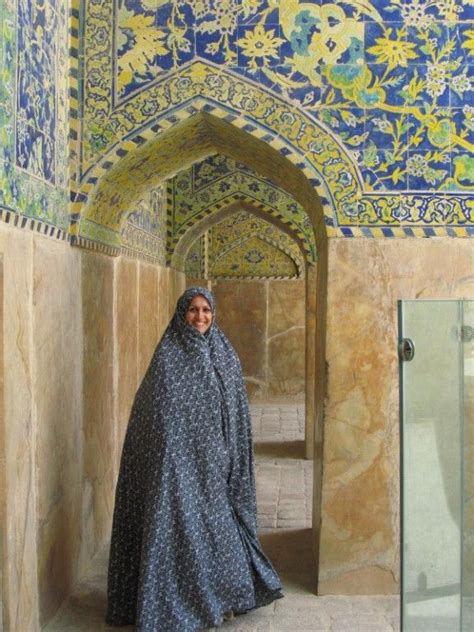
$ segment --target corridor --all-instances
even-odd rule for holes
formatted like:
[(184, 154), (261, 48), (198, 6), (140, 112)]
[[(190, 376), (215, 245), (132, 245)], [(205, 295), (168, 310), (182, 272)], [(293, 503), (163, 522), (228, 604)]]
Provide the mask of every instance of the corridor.
[[(251, 405), (255, 444), (258, 516), (262, 545), (282, 578), (285, 598), (270, 605), (225, 623), (220, 629), (229, 632), (395, 632), (399, 629), (399, 597), (360, 597), (338, 596), (315, 597), (314, 592), (315, 567), (312, 560), (311, 521), (312, 463), (304, 459), (304, 406), (280, 405), (271, 406)], [(104, 624), (107, 550), (95, 558), (88, 574), (75, 593), (63, 606), (46, 628), (44, 632), (86, 632), (115, 630)], [(126, 631), (133, 628), (119, 628)]]

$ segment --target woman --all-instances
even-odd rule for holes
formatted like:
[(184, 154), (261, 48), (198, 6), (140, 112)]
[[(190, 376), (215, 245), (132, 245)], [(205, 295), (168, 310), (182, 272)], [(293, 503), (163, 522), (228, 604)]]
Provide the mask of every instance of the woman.
[(232, 611), (238, 614), (269, 603), (282, 596), (279, 578), (262, 551), (257, 537), (255, 489), (251, 429), (247, 398), (239, 361), (233, 348), (215, 322), (215, 301), (211, 291), (196, 286), (187, 290), (179, 299), (175, 314), (157, 348), (134, 402), (125, 440), (117, 488), (109, 566), (107, 623), (114, 625), (135, 624), (139, 632), (193, 632), (222, 624), (225, 613)]

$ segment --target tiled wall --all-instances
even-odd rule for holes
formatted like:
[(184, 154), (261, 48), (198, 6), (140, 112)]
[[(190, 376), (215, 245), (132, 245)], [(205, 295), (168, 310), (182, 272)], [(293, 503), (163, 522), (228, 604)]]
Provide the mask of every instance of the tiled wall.
[(205, 248), (203, 248), (203, 237), (198, 238), (186, 260), (186, 274), (190, 277), (224, 278), (229, 277), (238, 277), (253, 278), (272, 277), (291, 278), (304, 277), (305, 260), (298, 246), (291, 237), (275, 226), (245, 211), (236, 211), (231, 216), (212, 226), (205, 234)]
[[(469, 191), (472, 186), (472, 82), (470, 78), (473, 27), (470, 4), (464, 1), (407, 3), (402, 0), (363, 2), (302, 2), (207, 0), (172, 3), (125, 2), (116, 8), (110, 4), (87, 3), (84, 51), (85, 60), (93, 60), (99, 33), (101, 65), (86, 79), (83, 118), (85, 123), (81, 194), (88, 197), (100, 174), (171, 126), (203, 108), (271, 144), (303, 169), (321, 197), (328, 235), (396, 237), (400, 236), (467, 235), (473, 226)], [(146, 173), (148, 163), (140, 161), (140, 173)], [(116, 34), (107, 26), (116, 20)]]
[[(1, 82), (0, 87), (0, 218), (14, 224), (16, 214), (42, 222), (49, 231), (60, 236), (68, 229), (69, 222), (68, 211), (68, 131), (69, 11), (68, 2), (49, 0), (37, 4), (24, 0), (15, 2), (1, 0), (0, 7), (2, 34), (0, 41)], [(25, 225), (36, 230), (38, 225), (34, 221)]]

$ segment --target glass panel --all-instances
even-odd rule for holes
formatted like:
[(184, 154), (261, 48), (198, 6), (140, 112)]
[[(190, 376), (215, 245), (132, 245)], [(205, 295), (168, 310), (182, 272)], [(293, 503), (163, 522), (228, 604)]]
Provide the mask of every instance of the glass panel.
[(463, 318), (462, 326), (464, 382), (464, 405), (463, 488), (463, 543), (462, 566), (462, 632), (472, 632), (474, 628), (474, 301), (465, 301), (462, 306)]
[(414, 359), (401, 362), (402, 424), (402, 629), (406, 632), (461, 632), (461, 566), (462, 518), (461, 495), (462, 473), (461, 451), (462, 431), (462, 363), (460, 335), (460, 303), (456, 301), (404, 301), (399, 304), (400, 328), (401, 338), (411, 338), (415, 346)]

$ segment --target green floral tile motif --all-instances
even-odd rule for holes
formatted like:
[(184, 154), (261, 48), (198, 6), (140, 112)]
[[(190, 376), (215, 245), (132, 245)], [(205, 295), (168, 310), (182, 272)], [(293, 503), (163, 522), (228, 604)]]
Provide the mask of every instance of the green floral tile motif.
[[(116, 80), (121, 97), (130, 97), (141, 87), (156, 80), (160, 73), (179, 68), (196, 55), (215, 64), (223, 65), (264, 85), (328, 125), (350, 150), (361, 150), (355, 157), (368, 191), (408, 190), (407, 147), (400, 137), (408, 124), (407, 117), (415, 118), (418, 139), (423, 137), (432, 152), (441, 150), (467, 156), (474, 149), (473, 143), (466, 138), (467, 120), (454, 120), (448, 109), (469, 107), (473, 97), (469, 68), (474, 52), (474, 28), (471, 20), (460, 29), (454, 27), (472, 4), (470, 0), (413, 0), (357, 0), (328, 2), (284, 0), (184, 0), (180, 2), (136, 2), (115, 12), (118, 29)], [(390, 169), (383, 159), (368, 164), (364, 135), (375, 107), (391, 120), (385, 131), (384, 148), (390, 155)], [(435, 183), (446, 191), (456, 189), (457, 181), (450, 171), (439, 172)], [(361, 115), (356, 127), (354, 119), (337, 116), (329, 117), (321, 105), (342, 111), (360, 109)], [(156, 7), (158, 20), (152, 12)], [(449, 111), (438, 112), (441, 107)]]
[[(162, 119), (182, 121), (182, 110), (210, 104), (242, 115), (251, 127), (256, 126), (293, 144), (295, 153), (315, 167), (315, 185), (323, 203), (328, 234), (355, 236), (364, 234), (399, 236), (414, 234), (449, 234), (470, 234), (474, 229), (469, 201), (474, 183), (469, 166), (473, 147), (472, 108), (472, 69), (474, 52), (472, 0), (372, 0), (322, 2), (297, 0), (185, 0), (178, 2), (136, 0), (118, 4), (87, 1), (83, 48), (85, 67), (83, 114), (85, 133), (82, 146), (81, 181), (97, 181), (95, 166), (100, 159), (109, 164), (109, 150), (153, 127), (160, 133)], [(438, 196), (457, 212), (442, 218), (432, 210)], [(406, 209), (419, 210), (411, 217)], [(413, 231), (430, 227), (427, 233)]]
[(202, 236), (196, 240), (189, 250), (185, 263), (185, 273), (188, 278), (205, 278), (205, 253), (204, 244), (205, 236)]
[[(245, 211), (238, 211), (229, 217), (217, 223), (193, 244), (187, 256), (185, 268), (188, 275), (198, 278), (205, 276), (206, 270), (210, 278), (217, 277), (297, 277), (304, 276), (305, 264), (304, 258), (298, 246), (291, 237), (272, 224)], [(203, 246), (207, 242), (207, 249)]]
[(222, 253), (210, 270), (210, 278), (226, 278), (237, 277), (264, 278), (272, 277), (297, 278), (298, 274), (294, 261), (286, 254), (271, 244), (258, 237), (254, 236), (242, 243), (234, 246), (231, 250)]

